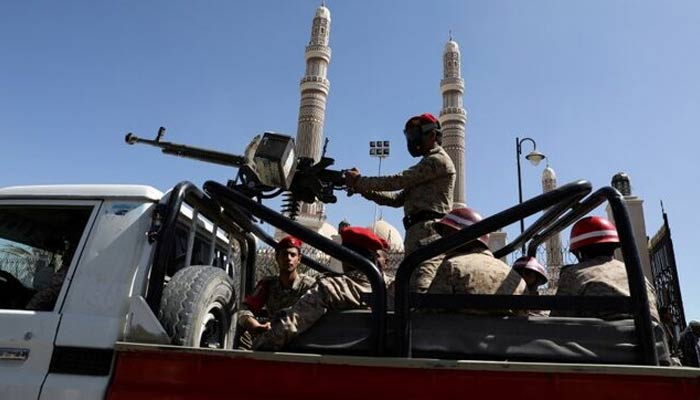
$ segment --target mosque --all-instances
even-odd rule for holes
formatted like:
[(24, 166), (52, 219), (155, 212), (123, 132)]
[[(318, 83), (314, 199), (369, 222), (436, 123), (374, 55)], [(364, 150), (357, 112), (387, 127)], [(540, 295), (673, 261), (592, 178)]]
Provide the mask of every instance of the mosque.
[[(300, 83), (301, 98), (296, 139), (296, 150), (298, 156), (320, 159), (323, 143), (323, 133), (326, 105), (330, 84), (327, 75), (332, 53), (329, 44), (331, 21), (331, 11), (323, 4), (316, 9), (312, 24), (310, 40), (305, 52), (306, 69)], [(440, 84), (442, 96), (442, 107), (439, 116), (443, 131), (443, 146), (454, 162), (457, 173), (454, 191), (454, 207), (463, 207), (467, 204), (465, 197), (466, 175), (465, 142), (467, 115), (463, 102), (465, 86), (461, 73), (461, 56), (458, 43), (451, 36), (446, 43), (442, 54), (443, 74)], [(338, 233), (335, 227), (327, 221), (323, 203), (313, 204), (303, 204), (297, 220), (303, 225), (329, 238), (338, 238)], [(388, 241), (394, 252), (403, 252), (403, 239), (399, 231), (390, 224), (380, 218), (369, 227)], [(547, 263), (551, 270), (558, 270), (557, 266), (561, 265), (561, 243), (558, 236), (547, 242)], [(556, 188), (556, 177), (553, 170), (548, 167), (544, 170), (542, 179), (544, 192)], [(493, 235), (491, 248), (499, 248), (506, 244), (505, 232), (499, 232)]]
[[(327, 73), (331, 58), (331, 49), (329, 45), (331, 18), (330, 10), (323, 4), (316, 9), (312, 25), (310, 40), (305, 53), (306, 69), (300, 83), (301, 98), (296, 139), (296, 151), (299, 156), (310, 157), (318, 161), (321, 156), (326, 103), (330, 87)], [(465, 197), (466, 175), (465, 142), (467, 115), (463, 102), (465, 87), (461, 74), (460, 50), (457, 42), (450, 37), (443, 49), (443, 74), (440, 84), (443, 104), (439, 116), (443, 131), (443, 146), (454, 162), (457, 173), (454, 191), (454, 208), (467, 205)], [(669, 257), (650, 257), (651, 246), (656, 253), (667, 251), (673, 253), (668, 225), (663, 226), (650, 245), (647, 237), (641, 198), (632, 195), (628, 176), (622, 172), (613, 177), (612, 185), (622, 193), (629, 210), (642, 261), (644, 274), (660, 291), (661, 304), (667, 304), (674, 307), (675, 320), (681, 328), (685, 323), (675, 267), (675, 260), (669, 265), (659, 262)], [(338, 230), (327, 221), (323, 203), (303, 204), (297, 220), (305, 226), (329, 238), (339, 240)], [(555, 234), (547, 240), (542, 252), (537, 255), (546, 266), (549, 282), (557, 282), (560, 268), (564, 263), (561, 237)], [(403, 257), (403, 239), (399, 231), (389, 223), (379, 218), (369, 227), (391, 244), (389, 265), (398, 263)], [(549, 165), (542, 171), (542, 192), (547, 192), (557, 187), (556, 174)], [(499, 231), (490, 233), (489, 246), (493, 251), (503, 247), (507, 243), (506, 232)], [(316, 254), (332, 267), (338, 260), (328, 259), (327, 255)], [(556, 287), (549, 285), (544, 292), (552, 294)], [(611, 209), (607, 207), (608, 218), (612, 219)], [(283, 233), (276, 232), (275, 236), (278, 240)], [(676, 284), (669, 286), (668, 281), (672, 281)]]

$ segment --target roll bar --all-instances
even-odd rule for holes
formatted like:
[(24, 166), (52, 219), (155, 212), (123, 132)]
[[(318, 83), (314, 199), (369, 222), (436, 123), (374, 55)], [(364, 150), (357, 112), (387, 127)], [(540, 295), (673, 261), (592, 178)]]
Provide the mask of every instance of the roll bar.
[[(643, 364), (658, 365), (658, 358), (654, 345), (654, 338), (645, 281), (642, 271), (640, 259), (628, 213), (621, 194), (612, 187), (604, 187), (581, 201), (591, 190), (591, 184), (586, 181), (575, 181), (543, 194), (489, 217), (452, 235), (440, 239), (409, 254), (401, 263), (396, 274), (396, 330), (399, 356), (411, 357), (411, 306), (459, 309), (464, 308), (509, 309), (613, 309), (632, 313)], [(588, 297), (568, 296), (459, 295), (409, 294), (409, 282), (414, 271), (424, 261), (457, 248), (466, 243), (543, 210), (547, 210), (541, 217), (511, 243), (493, 255), (498, 258), (509, 254), (530, 238), (533, 238), (527, 253), (533, 255), (537, 246), (549, 236), (560, 231), (604, 202), (609, 202), (621, 242), (622, 252), (628, 276), (630, 297), (612, 296)]]
[(203, 187), (205, 192), (226, 211), (234, 215), (238, 212), (248, 213), (284, 231), (297, 237), (306, 243), (336, 258), (348, 263), (362, 272), (368, 277), (372, 290), (373, 295), (370, 300), (372, 317), (374, 329), (371, 336), (375, 346), (375, 355), (383, 355), (385, 350), (386, 332), (386, 288), (383, 275), (375, 265), (364, 257), (305, 227), (287, 218), (275, 211), (253, 200), (233, 189), (214, 181), (206, 181)]
[(242, 230), (221, 212), (221, 208), (208, 197), (191, 182), (184, 181), (179, 183), (171, 190), (165, 209), (162, 225), (158, 231), (154, 233), (157, 238), (155, 253), (146, 294), (146, 300), (153, 313), (158, 316), (167, 268), (172, 262), (171, 257), (173, 253), (174, 240), (179, 212), (183, 203), (189, 204), (200, 212), (211, 221), (233, 235), (238, 240), (242, 250), (247, 249), (248, 254), (253, 253), (253, 257), (246, 257), (245, 262), (249, 264), (247, 268), (254, 268), (255, 240), (251, 234)]

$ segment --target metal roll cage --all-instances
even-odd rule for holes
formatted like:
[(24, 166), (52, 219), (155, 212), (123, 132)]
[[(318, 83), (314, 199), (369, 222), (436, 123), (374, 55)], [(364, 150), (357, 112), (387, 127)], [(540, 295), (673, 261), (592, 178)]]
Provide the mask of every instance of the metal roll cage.
[[(546, 309), (607, 310), (631, 313), (634, 317), (635, 328), (642, 362), (649, 365), (658, 365), (645, 282), (638, 251), (628, 213), (621, 194), (612, 187), (604, 187), (591, 194), (591, 183), (577, 180), (493, 215), (448, 237), (442, 238), (406, 256), (397, 270), (395, 291), (396, 309), (395, 331), (399, 357), (411, 357), (411, 307), (510, 309)], [(470, 241), (544, 210), (544, 214), (508, 245), (493, 254), (498, 258), (508, 255), (529, 240), (528, 255), (534, 255), (537, 248), (547, 237), (559, 232), (607, 200), (610, 205), (621, 242), (621, 248), (629, 280), (630, 296), (601, 296), (597, 297), (559, 296), (459, 295), (410, 294), (409, 281), (416, 268), (424, 261), (457, 248)], [(205, 194), (189, 182), (181, 182), (171, 192), (167, 207), (166, 217), (159, 233), (146, 300), (153, 310), (157, 312), (172, 249), (178, 212), (183, 201), (199, 209), (206, 210), (202, 213), (216, 224), (226, 228), (241, 245), (243, 294), (253, 290), (256, 248), (254, 235), (273, 247), (277, 242), (256, 224), (256, 218), (297, 237), (309, 245), (366, 273), (374, 293), (369, 298), (373, 330), (371, 336), (375, 354), (381, 356), (386, 354), (387, 331), (386, 288), (382, 273), (374, 264), (358, 254), (324, 237), (233, 189), (213, 181), (206, 181), (203, 187)], [(302, 262), (318, 272), (335, 273), (314, 260), (304, 256)]]

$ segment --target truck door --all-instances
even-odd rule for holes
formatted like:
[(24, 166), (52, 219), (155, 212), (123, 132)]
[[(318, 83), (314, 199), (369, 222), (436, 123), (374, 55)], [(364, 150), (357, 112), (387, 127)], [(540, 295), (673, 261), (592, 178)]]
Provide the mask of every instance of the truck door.
[(56, 333), (61, 316), (60, 309), (69, 285), (69, 278), (76, 266), (101, 202), (95, 201), (0, 200), (0, 399), (37, 399), (50, 367)]

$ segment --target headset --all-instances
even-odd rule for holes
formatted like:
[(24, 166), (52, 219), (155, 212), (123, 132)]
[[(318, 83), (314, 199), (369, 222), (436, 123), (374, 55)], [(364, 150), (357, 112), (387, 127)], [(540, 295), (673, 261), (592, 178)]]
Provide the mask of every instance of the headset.
[(422, 156), (421, 146), (422, 144), (422, 139), (424, 135), (434, 130), (437, 131), (436, 140), (438, 144), (442, 145), (442, 135), (440, 122), (436, 118), (429, 114), (424, 114), (420, 116), (413, 117), (408, 121), (409, 123), (417, 119), (421, 121), (425, 119), (433, 120), (433, 122), (425, 123), (418, 125), (407, 125), (404, 131), (407, 141), (407, 146), (410, 154), (414, 157)]

